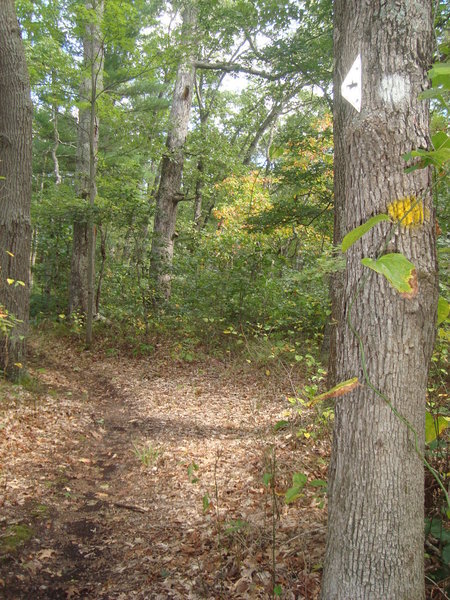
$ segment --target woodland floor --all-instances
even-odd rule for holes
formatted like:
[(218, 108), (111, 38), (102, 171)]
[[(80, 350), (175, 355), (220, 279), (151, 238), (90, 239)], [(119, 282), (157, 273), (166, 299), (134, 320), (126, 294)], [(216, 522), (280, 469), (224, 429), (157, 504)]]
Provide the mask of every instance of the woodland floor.
[[(286, 417), (287, 395), (292, 395), (290, 378), (243, 364), (211, 358), (190, 362), (174, 360), (167, 348), (157, 347), (149, 357), (109, 356), (99, 347), (90, 352), (82, 351), (64, 339), (39, 333), (31, 342), (30, 372), (33, 378), (27, 389), (0, 383), (0, 597), (8, 599), (190, 599), (273, 598), (273, 550), (275, 546), (276, 582), (281, 586), (283, 599), (317, 599), (324, 548), (326, 511), (318, 507), (319, 500), (312, 489), (290, 506), (282, 500), (295, 471), (306, 473), (310, 479), (325, 478), (329, 442), (307, 439), (297, 440), (294, 428), (274, 433), (274, 423)], [(275, 471), (275, 493), (262, 482), (265, 473)]]

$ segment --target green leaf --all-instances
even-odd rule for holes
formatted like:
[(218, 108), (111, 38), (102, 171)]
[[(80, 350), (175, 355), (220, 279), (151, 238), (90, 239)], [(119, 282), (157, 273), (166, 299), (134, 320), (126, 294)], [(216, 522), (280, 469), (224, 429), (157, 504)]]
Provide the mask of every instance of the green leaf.
[(390, 217), (386, 214), (381, 213), (372, 217), (367, 221), (358, 227), (349, 232), (344, 238), (342, 242), (342, 252), (346, 252), (349, 248), (365, 234), (377, 224), (383, 221), (390, 221)]
[(433, 518), (432, 520), (426, 519), (425, 523), (426, 525), (425, 533), (430, 534), (438, 540), (439, 540), (444, 544), (450, 544), (450, 531), (445, 530), (442, 520), (439, 518)]
[(441, 131), (438, 132), (432, 136), (432, 143), (435, 150), (438, 150), (442, 148), (450, 148), (450, 138), (445, 132)]
[(303, 487), (306, 484), (307, 480), (307, 476), (303, 473), (301, 473), (297, 472), (293, 474), (293, 485), (295, 486), (299, 486)]
[(369, 258), (365, 258), (361, 261), (363, 265), (368, 267), (380, 274), (384, 276), (397, 291), (409, 298), (414, 297), (417, 293), (417, 283), (414, 266), (403, 254), (397, 253), (390, 253), (382, 256), (376, 260)]
[(202, 499), (203, 510), (203, 514), (207, 512), (209, 508), (211, 503), (208, 494), (205, 494)]
[(199, 478), (194, 476), (194, 473), (199, 470), (199, 465), (194, 462), (188, 466), (187, 471), (188, 476), (190, 483), (194, 484), (198, 482)]
[(274, 431), (276, 432), (289, 426), (289, 422), (285, 420), (280, 420), (276, 422), (274, 426)]
[(443, 561), (445, 565), (449, 566), (450, 564), (450, 544), (448, 544), (442, 548), (442, 561)]
[(265, 473), (263, 476), (263, 482), (265, 486), (268, 486), (271, 481), (273, 477), (273, 474), (271, 473)]
[(307, 481), (307, 476), (302, 473), (293, 473), (293, 486), (286, 491), (285, 496), (285, 503), (289, 504), (295, 501), (300, 495), (303, 488)]
[(325, 480), (319, 479), (315, 479), (310, 482), (310, 485), (314, 487), (321, 487), (325, 488), (327, 487), (327, 483)]
[(449, 423), (446, 417), (440, 416), (435, 416), (428, 412), (426, 412), (425, 429), (425, 435), (426, 443), (429, 444), (435, 440), (443, 431), (449, 427)]
[(404, 156), (405, 160), (408, 160), (412, 158), (422, 158), (422, 160), (419, 164), (423, 167), (429, 165), (433, 165), (437, 167), (441, 167), (450, 161), (450, 147), (443, 146), (438, 149), (433, 151), (421, 150), (414, 150)]
[(443, 88), (430, 88), (420, 93), (418, 97), (422, 100), (431, 99), (435, 99), (439, 100), (440, 103), (445, 104), (445, 100), (443, 94), (444, 91)]
[(433, 87), (439, 86), (443, 86), (445, 90), (450, 90), (450, 62), (446, 62), (444, 63), (437, 63), (433, 65), (428, 74), (433, 83)]
[(446, 299), (440, 296), (438, 300), (437, 317), (437, 324), (438, 326), (442, 323), (448, 318), (450, 310), (450, 305)]
[(273, 594), (277, 597), (281, 597), (282, 593), (282, 586), (279, 584), (278, 584), (274, 586)]
[(292, 503), (300, 497), (301, 489), (302, 488), (295, 487), (291, 487), (286, 491), (285, 496), (285, 500), (286, 504), (288, 504)]
[(281, 157), (284, 153), (284, 148), (279, 146), (271, 145), (269, 152), (269, 156), (270, 160), (273, 160)]

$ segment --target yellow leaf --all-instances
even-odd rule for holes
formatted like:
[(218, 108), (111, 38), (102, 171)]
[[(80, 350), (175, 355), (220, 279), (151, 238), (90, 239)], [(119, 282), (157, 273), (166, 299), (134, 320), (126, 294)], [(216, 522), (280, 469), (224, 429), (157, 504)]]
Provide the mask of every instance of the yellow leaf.
[(13, 366), (15, 366), (20, 369), (23, 368), (23, 367), (22, 363), (18, 362), (13, 364), (15, 365)]
[(8, 285), (12, 285), (13, 284), (15, 280), (10, 278), (7, 278), (7, 281)]
[(344, 395), (351, 391), (360, 385), (357, 377), (353, 378), (340, 383), (332, 388), (328, 391), (315, 397), (310, 401), (309, 406), (312, 406), (318, 402), (331, 398), (336, 398), (340, 396)]
[(6, 252), (9, 256), (14, 257), (14, 254), (9, 251), (6, 250)]
[(266, 376), (270, 376), (270, 372), (271, 373), (269, 369), (268, 368), (265, 372)]

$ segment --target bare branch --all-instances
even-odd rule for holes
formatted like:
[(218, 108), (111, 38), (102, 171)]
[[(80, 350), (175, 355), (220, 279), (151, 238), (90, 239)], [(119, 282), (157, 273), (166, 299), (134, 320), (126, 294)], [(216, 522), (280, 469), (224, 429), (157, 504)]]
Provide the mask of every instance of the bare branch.
[(257, 76), (270, 81), (276, 81), (285, 76), (281, 73), (272, 73), (234, 63), (212, 63), (200, 61), (195, 61), (194, 66), (198, 69), (214, 70), (223, 71), (229, 73), (233, 72), (240, 73), (245, 73)]

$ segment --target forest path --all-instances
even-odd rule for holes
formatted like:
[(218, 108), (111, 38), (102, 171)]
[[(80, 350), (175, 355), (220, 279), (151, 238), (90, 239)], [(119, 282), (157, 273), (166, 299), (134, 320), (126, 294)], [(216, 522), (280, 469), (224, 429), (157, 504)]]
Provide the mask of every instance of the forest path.
[[(276, 448), (276, 488), (280, 495), (289, 487), (293, 472), (302, 471), (313, 477), (324, 477), (326, 448), (306, 441), (300, 448), (291, 432), (273, 433), (273, 424), (282, 417), (287, 405), (281, 383), (254, 370), (228, 365), (212, 358), (192, 363), (177, 362), (162, 350), (147, 358), (107, 357), (102, 353), (79, 352), (62, 339), (37, 337), (33, 342), (31, 395), (15, 387), (0, 405), (0, 505), (2, 509), (0, 523), (0, 597), (31, 600), (69, 598), (98, 599), (272, 598), (273, 516), (276, 512), (276, 582), (282, 586), (283, 598), (317, 598), (319, 579), (317, 568), (322, 559), (325, 515), (310, 492), (295, 505), (287, 506), (275, 495), (277, 507), (274, 511), (272, 491), (263, 484), (263, 474), (272, 471), (272, 448)], [(12, 550), (14, 535), (19, 533), (26, 538)]]

